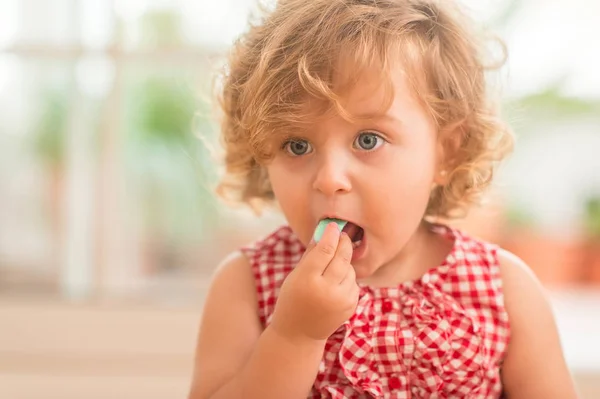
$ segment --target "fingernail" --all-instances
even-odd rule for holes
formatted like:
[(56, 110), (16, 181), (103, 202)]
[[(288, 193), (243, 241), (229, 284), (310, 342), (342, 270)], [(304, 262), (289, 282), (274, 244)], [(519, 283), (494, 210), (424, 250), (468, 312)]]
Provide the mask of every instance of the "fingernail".
[(335, 230), (335, 232), (339, 235), (343, 234), (342, 233), (342, 229), (344, 229), (338, 224), (334, 222), (329, 224), (331, 225), (329, 226), (333, 225), (333, 227), (329, 227), (330, 229)]

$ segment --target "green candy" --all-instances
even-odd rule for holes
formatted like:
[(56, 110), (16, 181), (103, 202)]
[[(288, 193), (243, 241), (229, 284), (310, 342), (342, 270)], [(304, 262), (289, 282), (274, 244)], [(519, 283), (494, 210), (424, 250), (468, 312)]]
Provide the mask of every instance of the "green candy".
[(321, 239), (327, 225), (332, 222), (336, 223), (340, 231), (342, 231), (342, 230), (347, 223), (347, 221), (342, 220), (338, 219), (328, 218), (320, 221), (318, 225), (315, 230), (313, 237), (315, 241), (315, 242), (319, 242)]

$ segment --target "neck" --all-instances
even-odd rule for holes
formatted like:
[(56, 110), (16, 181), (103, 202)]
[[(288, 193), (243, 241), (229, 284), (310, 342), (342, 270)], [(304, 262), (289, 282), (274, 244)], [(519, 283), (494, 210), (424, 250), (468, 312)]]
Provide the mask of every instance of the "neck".
[(415, 232), (400, 252), (391, 260), (378, 269), (373, 275), (360, 282), (373, 286), (394, 286), (404, 282), (418, 279), (429, 270), (440, 265), (447, 256), (452, 247), (452, 243), (440, 235), (432, 231), (432, 227), (430, 223), (422, 221)]

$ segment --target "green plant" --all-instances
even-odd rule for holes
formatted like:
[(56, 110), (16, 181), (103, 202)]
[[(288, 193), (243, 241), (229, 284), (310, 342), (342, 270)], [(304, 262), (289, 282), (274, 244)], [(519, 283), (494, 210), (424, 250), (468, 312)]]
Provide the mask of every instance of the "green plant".
[(540, 91), (524, 97), (519, 100), (520, 105), (527, 109), (542, 110), (546, 112), (561, 115), (578, 116), (582, 115), (595, 114), (600, 111), (600, 102), (576, 97), (571, 97), (563, 94), (560, 83), (556, 83)]
[(141, 195), (141, 212), (148, 234), (171, 246), (177, 246), (191, 240), (195, 240), (214, 225), (218, 215), (215, 198), (209, 188), (212, 182), (214, 169), (209, 164), (209, 153), (204, 143), (196, 134), (198, 129), (203, 133), (211, 131), (207, 118), (208, 112), (204, 103), (198, 101), (188, 80), (163, 74), (155, 74), (135, 82), (131, 88), (128, 103), (130, 111), (126, 113), (128, 120), (127, 147), (130, 171), (134, 174), (131, 179), (135, 184), (136, 191)]
[(511, 229), (527, 228), (535, 226), (536, 222), (535, 218), (533, 214), (528, 208), (523, 205), (512, 202), (507, 208), (505, 212), (505, 219), (507, 227)]
[(181, 22), (181, 17), (177, 12), (166, 9), (156, 9), (145, 13), (141, 18), (142, 42), (150, 46), (165, 47), (177, 46), (182, 43)]
[(182, 144), (189, 144), (192, 138), (191, 125), (197, 104), (193, 94), (187, 83), (168, 78), (154, 77), (148, 79), (139, 86), (135, 95), (135, 105), (134, 112), (137, 119), (136, 123), (138, 131), (145, 136), (143, 140), (148, 140), (177, 145)]
[(48, 90), (40, 96), (41, 100), (41, 112), (33, 127), (33, 147), (35, 152), (42, 161), (48, 166), (54, 168), (60, 167), (64, 161), (66, 146), (66, 140), (68, 128), (68, 117), (67, 96), (65, 91), (53, 90)]
[(529, 126), (537, 126), (540, 120), (550, 118), (554, 121), (565, 120), (571, 120), (575, 118), (597, 118), (600, 113), (600, 99), (588, 98), (583, 98), (566, 95), (563, 90), (563, 83), (567, 77), (564, 77), (557, 80), (542, 90), (509, 100), (504, 104), (505, 113), (509, 120), (518, 122), (520, 133), (526, 132)]
[(586, 231), (589, 237), (600, 240), (600, 195), (595, 196), (591, 196), (585, 201), (584, 214), (584, 223)]

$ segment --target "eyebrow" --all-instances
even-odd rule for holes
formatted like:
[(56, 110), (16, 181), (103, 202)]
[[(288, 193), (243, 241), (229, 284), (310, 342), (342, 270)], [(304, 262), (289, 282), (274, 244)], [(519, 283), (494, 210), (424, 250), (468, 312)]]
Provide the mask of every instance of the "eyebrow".
[(388, 113), (383, 114), (379, 112), (369, 112), (365, 113), (360, 113), (353, 115), (361, 121), (380, 121), (393, 122), (402, 124), (402, 120), (399, 119), (395, 116)]

